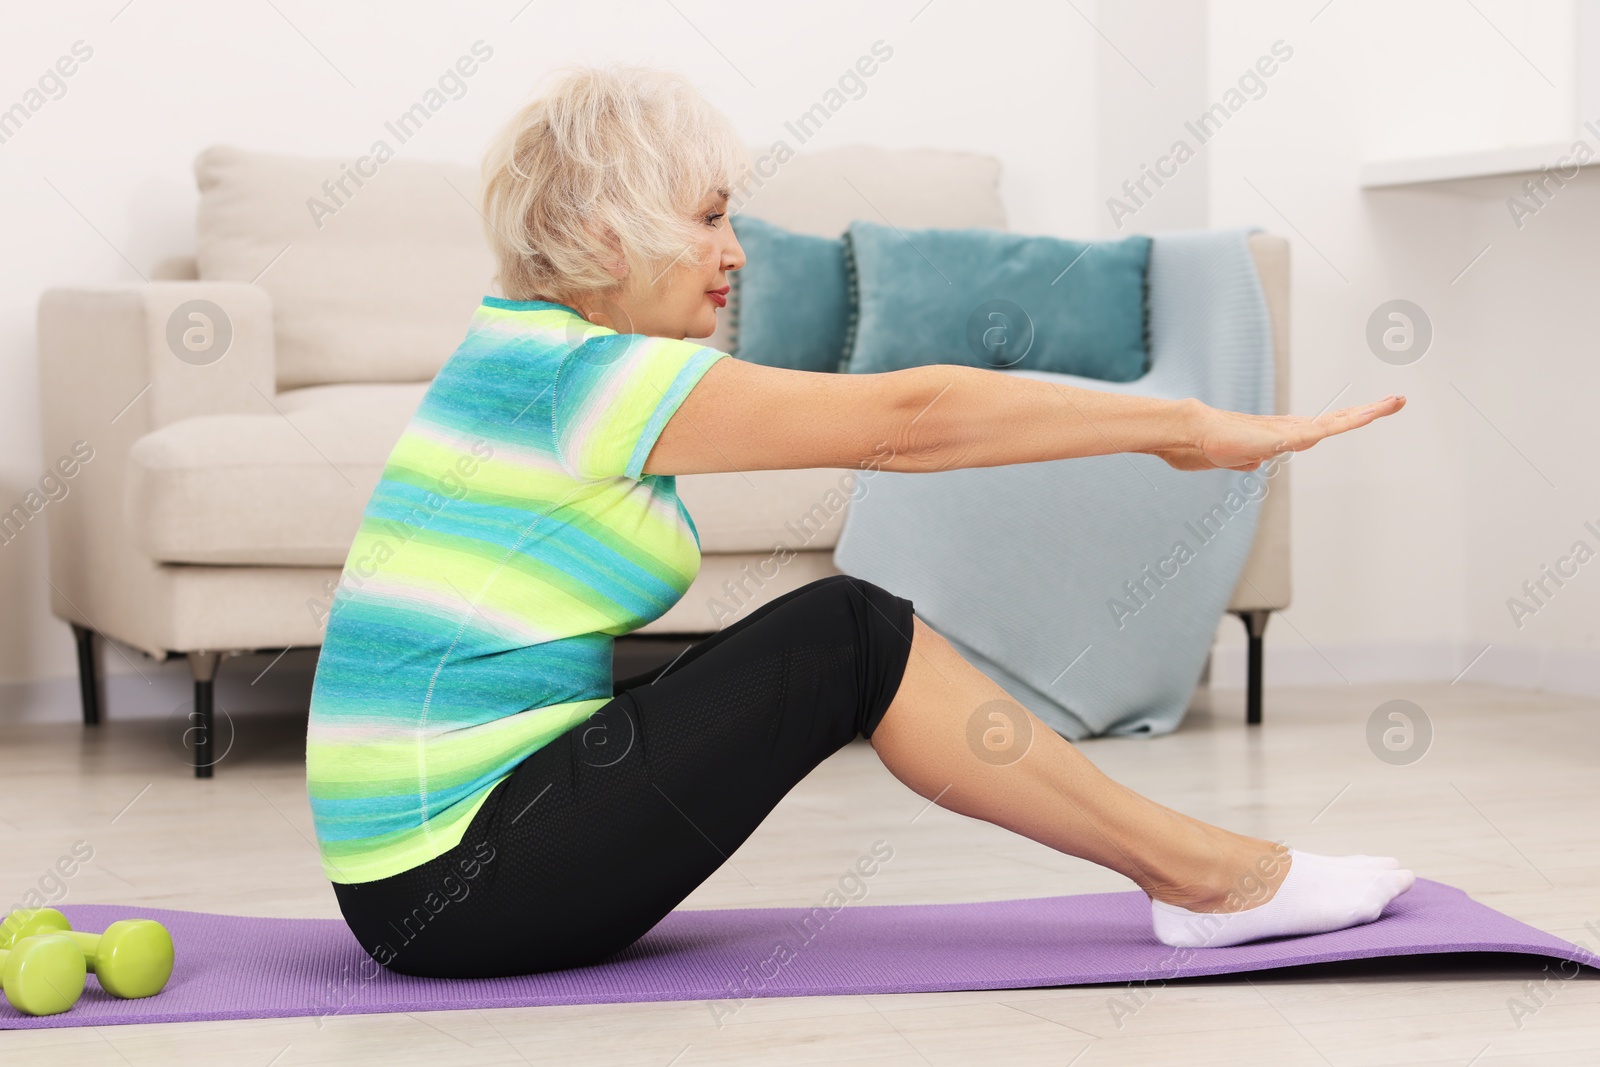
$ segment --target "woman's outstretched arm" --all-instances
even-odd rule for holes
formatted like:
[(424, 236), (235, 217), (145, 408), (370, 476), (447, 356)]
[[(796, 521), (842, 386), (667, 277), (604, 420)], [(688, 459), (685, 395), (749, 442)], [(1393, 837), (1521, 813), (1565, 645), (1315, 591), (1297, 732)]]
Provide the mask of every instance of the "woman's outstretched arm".
[(1195, 399), (1168, 399), (1106, 392), (961, 365), (931, 365), (875, 374), (827, 374), (774, 368), (726, 358), (709, 369), (668, 422), (643, 468), (646, 474), (683, 474), (738, 470), (873, 466), (892, 471), (927, 472), (1130, 452), (1154, 453), (1178, 469), (1252, 469), (1275, 454), (1306, 449), (1325, 437), (1356, 428), (1401, 408), (1404, 397), (1309, 417), (1248, 415), (1214, 409)]

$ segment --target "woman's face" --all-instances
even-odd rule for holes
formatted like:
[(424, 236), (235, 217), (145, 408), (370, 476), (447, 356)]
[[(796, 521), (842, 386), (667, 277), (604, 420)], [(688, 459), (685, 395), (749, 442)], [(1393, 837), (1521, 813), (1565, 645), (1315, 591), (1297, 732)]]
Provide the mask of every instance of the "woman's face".
[(746, 259), (727, 217), (728, 191), (716, 190), (702, 199), (695, 212), (698, 227), (696, 244), (686, 246), (678, 258), (660, 269), (653, 277), (634, 277), (607, 301), (599, 301), (596, 309), (606, 317), (594, 317), (594, 321), (620, 332), (679, 339), (709, 337), (716, 329), (718, 311), (726, 305), (729, 288), (728, 272), (741, 268)]

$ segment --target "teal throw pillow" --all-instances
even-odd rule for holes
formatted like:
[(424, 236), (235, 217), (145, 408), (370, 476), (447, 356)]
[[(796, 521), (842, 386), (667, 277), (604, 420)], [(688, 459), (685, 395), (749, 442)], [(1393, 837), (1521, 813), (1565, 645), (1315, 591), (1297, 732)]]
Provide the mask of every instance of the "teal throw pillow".
[(771, 366), (810, 371), (837, 372), (849, 322), (850, 298), (843, 240), (794, 233), (758, 218), (735, 214), (731, 223), (747, 257), (744, 267), (731, 273), (734, 344), (731, 354), (740, 359)]
[(1051, 371), (1116, 382), (1135, 381), (1148, 371), (1147, 270), (1151, 240), (1143, 235), (1093, 243), (978, 228), (904, 230), (859, 220), (852, 223), (845, 239), (856, 313), (843, 368), (856, 373), (885, 371), (923, 364), (952, 363), (994, 368)]

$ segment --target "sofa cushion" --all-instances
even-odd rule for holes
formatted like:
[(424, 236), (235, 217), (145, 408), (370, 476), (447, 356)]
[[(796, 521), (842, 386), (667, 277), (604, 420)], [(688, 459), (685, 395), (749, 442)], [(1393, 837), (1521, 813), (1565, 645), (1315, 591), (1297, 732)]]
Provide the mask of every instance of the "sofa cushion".
[[(152, 559), (164, 563), (342, 566), (368, 499), (395, 444), (428, 386), (417, 384), (319, 385), (280, 394), (258, 414), (205, 416), (176, 421), (141, 438), (130, 451), (125, 514), (136, 545)], [(833, 549), (851, 492), (873, 476), (837, 468), (686, 475), (678, 477), (679, 495), (692, 516), (704, 553), (771, 552), (780, 544), (790, 552)]]
[(856, 218), (881, 219), (886, 212), (896, 226), (920, 228), (1006, 227), (1005, 215), (999, 192), (999, 160), (983, 154), (925, 149), (887, 149), (864, 146), (849, 146), (826, 151), (798, 154), (779, 163), (768, 150), (751, 149), (756, 167), (748, 186), (734, 195), (733, 208), (793, 231), (825, 237), (839, 237)]
[(136, 546), (157, 562), (264, 565), (342, 565), (364, 508), (390, 452), (427, 388), (424, 383), (348, 385), (281, 394), (259, 414), (203, 416), (176, 421), (144, 436), (130, 449), (124, 513)]
[(933, 363), (1052, 372), (1115, 382), (1134, 382), (1148, 371), (1147, 268), (1152, 240), (1146, 236), (1087, 242), (1044, 236), (1026, 236), (984, 228), (905, 228), (858, 220), (852, 223), (845, 240), (855, 316), (849, 342), (848, 371), (874, 373)]
[[(458, 345), (482, 296), (490, 292), (493, 265), (477, 208), (478, 178), (474, 168), (404, 159), (381, 163), (298, 158), (212, 146), (199, 154), (194, 165), (200, 192), (196, 252), (199, 278), (254, 282), (269, 291), (274, 307), (278, 389), (333, 382), (400, 382), (429, 380)], [(358, 186), (346, 175), (356, 163), (360, 171), (375, 171)]]
[(856, 486), (869, 482), (874, 473), (840, 469), (811, 469), (735, 472), (677, 476), (678, 495), (691, 516), (704, 554), (725, 553), (772, 552), (778, 545), (790, 552), (831, 549), (836, 545), (851, 494), (863, 491)]
[(734, 357), (759, 364), (815, 372), (836, 372), (843, 361), (852, 300), (847, 270), (844, 240), (796, 233), (753, 216), (735, 215), (733, 225), (747, 258), (744, 267), (731, 273), (732, 297), (724, 314), (733, 315)]

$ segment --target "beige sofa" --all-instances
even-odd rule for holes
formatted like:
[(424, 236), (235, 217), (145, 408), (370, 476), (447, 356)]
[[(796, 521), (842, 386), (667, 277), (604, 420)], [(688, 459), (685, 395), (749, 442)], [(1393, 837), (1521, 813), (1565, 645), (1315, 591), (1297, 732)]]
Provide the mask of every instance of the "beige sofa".
[[(195, 773), (209, 776), (213, 679), (221, 659), (241, 652), (317, 645), (339, 568), (384, 461), (435, 371), (454, 348), (492, 273), (476, 205), (476, 175), (469, 169), (404, 160), (348, 165), (212, 148), (194, 163), (201, 193), (195, 257), (162, 263), (149, 284), (49, 290), (40, 301), (39, 331), (46, 457), (52, 460), (85, 440), (95, 453), (75, 474), (72, 494), (49, 510), (51, 603), (77, 634), (85, 723), (99, 722), (96, 634), (160, 658), (185, 654), (194, 672)], [(782, 592), (835, 572), (831, 556), (845, 513), (819, 506), (840, 483), (838, 469), (684, 476), (679, 488), (701, 534), (702, 573), (681, 601), (642, 634), (705, 634)], [(996, 160), (970, 154), (849, 148), (795, 157), (747, 191), (740, 208), (792, 229), (836, 236), (855, 217), (884, 218), (900, 227), (1005, 226)], [(1290, 603), (1286, 472), (1265, 500), (1256, 543), (1230, 605), (1252, 632), (1250, 720), (1259, 721), (1260, 635), (1269, 611)], [(1279, 411), (1287, 398), (1288, 244), (1276, 236), (1256, 235), (1251, 242), (1273, 318)], [(795, 552), (782, 567), (771, 565), (778, 544)], [(709, 343), (727, 349), (731, 340), (721, 331)]]

